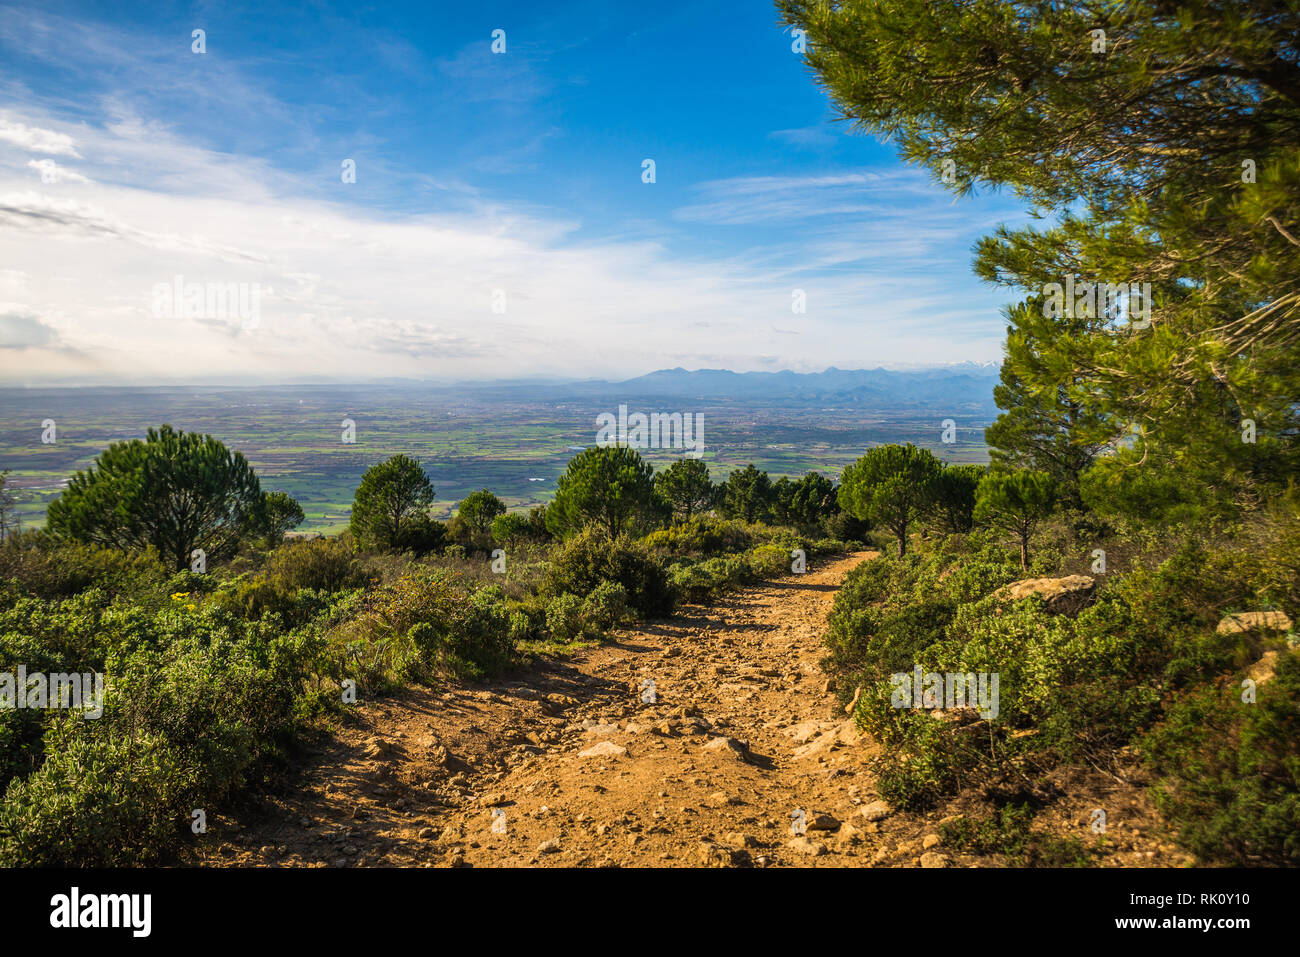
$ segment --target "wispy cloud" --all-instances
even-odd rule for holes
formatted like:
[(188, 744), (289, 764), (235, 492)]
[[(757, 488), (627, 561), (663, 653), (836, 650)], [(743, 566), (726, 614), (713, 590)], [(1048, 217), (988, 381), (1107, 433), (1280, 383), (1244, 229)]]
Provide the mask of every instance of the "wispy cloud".
[(30, 152), (73, 157), (79, 157), (71, 136), (46, 129), (28, 126), (0, 115), (0, 141)]
[[(230, 33), (211, 28), (206, 57), (190, 53), (188, 27), (169, 20), (165, 29), (79, 20), (33, 6), (0, 21), (0, 44), (78, 88), (53, 90), (0, 69), (0, 144), (0, 197), (0, 343), (6, 351), (0, 381), (33, 383), (49, 379), (159, 381), (489, 377), (540, 373), (615, 376), (671, 365), (801, 369), (994, 357), (1002, 335), (994, 295), (972, 297), (973, 283), (936, 269), (991, 221), (988, 207), (959, 208), (914, 171), (801, 167), (777, 161), (742, 166), (774, 173), (712, 178), (693, 187), (665, 179), (652, 194), (668, 202), (612, 208), (600, 219), (565, 203), (587, 187), (585, 169), (562, 178), (545, 162), (570, 136), (553, 105), (574, 67), (550, 68), (562, 41), (545, 52), (527, 30), (509, 30), (509, 56), (491, 54), (488, 35), (433, 56), (390, 28), (363, 28), (360, 15), (322, 10), (324, 27), (346, 33), (419, 90), (433, 110), (464, 109), (476, 119), (462, 138), (443, 137), (437, 147), (473, 154), (472, 174), (429, 165), (423, 139), (397, 147), (392, 126), (369, 126), (365, 117), (405, 117), (413, 106), (343, 73), (323, 72), (323, 96), (306, 106), (283, 99), (265, 57), (240, 48)], [(261, 319), (252, 326), (221, 315), (163, 317), (154, 312), (153, 289), (183, 283), (257, 286)], [(805, 155), (836, 133), (815, 125), (766, 133), (762, 124), (753, 135)], [(311, 48), (283, 54), (291, 75), (322, 73)], [(341, 182), (340, 163), (356, 160), (357, 182)]]
[(26, 164), (28, 168), (35, 170), (43, 182), (52, 184), (73, 183), (86, 183), (91, 182), (88, 178), (66, 167), (61, 166), (52, 160), (46, 159), (30, 160)]
[(834, 127), (826, 123), (820, 123), (812, 126), (770, 131), (769, 138), (791, 147), (812, 150), (825, 150), (837, 142), (839, 135)]
[(906, 171), (887, 173), (860, 171), (800, 176), (751, 176), (705, 182), (696, 189), (701, 201), (677, 209), (674, 216), (682, 221), (738, 225), (799, 220), (817, 217), (849, 217), (859, 220), (867, 216), (900, 214), (899, 200), (906, 197), (934, 204), (936, 191), (927, 188), (920, 176)]

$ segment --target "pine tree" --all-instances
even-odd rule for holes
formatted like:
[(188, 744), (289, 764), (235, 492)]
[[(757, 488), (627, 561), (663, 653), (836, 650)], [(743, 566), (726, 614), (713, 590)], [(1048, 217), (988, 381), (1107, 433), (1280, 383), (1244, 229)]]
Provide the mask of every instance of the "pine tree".
[[(808, 35), (808, 61), (845, 117), (866, 131), (888, 136), (906, 159), (923, 165), (958, 194), (982, 187), (1013, 189), (1047, 225), (998, 230), (978, 244), (976, 270), (984, 278), (1019, 290), (1034, 304), (1052, 282), (1150, 284), (1141, 315), (1044, 316), (1021, 344), (1012, 339), (1030, 325), (1023, 314), (1015, 316), (1002, 397), (1012, 407), (989, 441), (1008, 442), (1006, 457), (1063, 475), (1077, 474), (1079, 458), (1098, 448), (1125, 461), (1128, 475), (1190, 461), (1205, 476), (1220, 475), (1238, 502), (1300, 467), (1300, 361), (1300, 8), (1272, 0), (1148, 0), (1144, 2), (1003, 3), (992, 0), (777, 0), (785, 19)], [(1064, 440), (1048, 439), (1063, 420), (1068, 426)], [(1241, 441), (1253, 426), (1259, 441)], [(1130, 448), (1135, 429), (1143, 449)]]
[(609, 538), (613, 538), (640, 525), (647, 525), (659, 519), (662, 505), (654, 490), (653, 469), (634, 449), (624, 446), (596, 447), (586, 449), (571, 459), (565, 473), (558, 479), (556, 497), (547, 507), (545, 513), (547, 528), (562, 539), (592, 525)]
[(838, 494), (840, 506), (855, 516), (892, 531), (896, 537), (898, 558), (904, 557), (910, 530), (934, 505), (938, 476), (944, 464), (929, 451), (909, 445), (881, 445), (872, 449), (843, 471)]
[(400, 453), (366, 470), (355, 493), (350, 525), (354, 537), (361, 544), (382, 549), (401, 549), (416, 530), (423, 531), (428, 521), (427, 511), (433, 500), (435, 489), (418, 460)]
[(1060, 368), (1051, 360), (1059, 354), (1052, 351), (1061, 327), (1057, 321), (1044, 318), (1037, 303), (1025, 303), (1008, 311), (1009, 326), (999, 384), (994, 387), (994, 401), (1003, 412), (984, 432), (994, 464), (1011, 469), (1028, 468), (1044, 471), (1058, 481), (1063, 501), (1071, 507), (1080, 507), (1080, 479), (1115, 431), (1109, 417), (1095, 408), (1088, 379), (1074, 370)]
[(708, 467), (701, 459), (681, 458), (674, 462), (666, 469), (656, 474), (654, 480), (656, 490), (672, 510), (676, 518), (686, 521), (712, 507), (716, 494), (716, 488), (710, 478)]
[(90, 469), (74, 474), (61, 496), (48, 506), (47, 527), (54, 536), (125, 549), (155, 548), (177, 571), (190, 566), (196, 549), (202, 549), (206, 563), (232, 556), (243, 538), (256, 532), (262, 516), (263, 496), (255, 472), (241, 453), (231, 451), (215, 437), (163, 427), (149, 430), (145, 439), (114, 443), (101, 452)]

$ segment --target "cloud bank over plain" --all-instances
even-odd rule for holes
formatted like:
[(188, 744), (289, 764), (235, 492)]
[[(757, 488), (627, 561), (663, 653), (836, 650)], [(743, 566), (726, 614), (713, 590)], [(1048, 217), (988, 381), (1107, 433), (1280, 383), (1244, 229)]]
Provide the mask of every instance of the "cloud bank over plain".
[[(1005, 218), (1006, 208), (959, 204), (911, 169), (725, 176), (662, 192), (666, 203), (655, 222), (615, 211), (599, 224), (558, 204), (498, 196), (471, 183), (439, 179), (400, 157), (357, 162), (357, 183), (343, 183), (337, 151), (321, 149), (319, 169), (309, 172), (234, 148), (219, 149), (153, 114), (144, 88), (102, 89), (79, 105), (44, 101), (13, 80), (0, 87), (0, 376), (2, 384), (344, 380), (396, 377), (449, 380), (547, 375), (618, 378), (667, 367), (727, 367), (738, 371), (931, 364), (997, 359), (1003, 331), (996, 306), (1007, 297), (966, 276), (971, 242)], [(219, 315), (158, 314), (156, 289), (178, 283), (255, 286), (261, 313), (254, 324)], [(433, 184), (418, 204), (364, 203), (366, 179)], [(274, 116), (293, 113), (243, 73), (229, 66), (232, 86)], [(94, 44), (84, 58), (120, 56), (120, 45), (71, 31), (66, 42)], [(296, 113), (291, 134), (300, 147), (313, 135)]]

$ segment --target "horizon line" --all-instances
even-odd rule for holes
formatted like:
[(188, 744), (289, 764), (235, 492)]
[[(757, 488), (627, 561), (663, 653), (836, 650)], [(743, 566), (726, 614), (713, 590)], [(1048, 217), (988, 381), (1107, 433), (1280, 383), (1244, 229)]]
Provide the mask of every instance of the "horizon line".
[(42, 383), (17, 383), (0, 380), (0, 390), (33, 391), (44, 389), (204, 389), (217, 388), (240, 389), (311, 387), (420, 386), (435, 388), (486, 387), (505, 385), (620, 385), (665, 373), (699, 374), (704, 373), (725, 373), (737, 376), (772, 376), (776, 375), (819, 376), (834, 372), (846, 374), (880, 372), (915, 373), (963, 369), (994, 370), (1000, 368), (1001, 362), (964, 360), (960, 362), (928, 364), (893, 364), (848, 369), (831, 366), (819, 371), (798, 372), (791, 369), (738, 371), (720, 367), (689, 369), (681, 367), (661, 368), (623, 379), (570, 377), (558, 375), (510, 376), (488, 379), (429, 379), (406, 377), (369, 378), (365, 379), (311, 378), (280, 380), (252, 379), (222, 379), (194, 382), (155, 379), (134, 381), (107, 380), (99, 381), (56, 380)]

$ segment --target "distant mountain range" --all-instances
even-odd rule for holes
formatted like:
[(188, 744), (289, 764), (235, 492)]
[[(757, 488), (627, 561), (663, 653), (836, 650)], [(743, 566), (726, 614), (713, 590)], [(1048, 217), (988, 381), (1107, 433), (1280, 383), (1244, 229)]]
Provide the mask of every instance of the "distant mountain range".
[(661, 370), (619, 382), (595, 380), (561, 383), (487, 382), (473, 391), (562, 399), (603, 399), (660, 398), (726, 400), (761, 403), (770, 401), (843, 406), (868, 406), (885, 409), (956, 409), (994, 411), (992, 391), (999, 374), (998, 366), (967, 363), (948, 367), (913, 370), (843, 370), (833, 367), (819, 373), (773, 372), (737, 372), (721, 369), (688, 370), (681, 368)]
[(641, 394), (656, 394), (716, 396), (758, 396), (787, 395), (807, 397), (851, 394), (881, 398), (903, 395), (919, 398), (933, 395), (936, 388), (944, 390), (959, 389), (990, 390), (998, 375), (997, 367), (968, 364), (957, 367), (911, 371), (878, 369), (868, 370), (843, 370), (833, 367), (819, 373), (797, 373), (792, 371), (739, 373), (726, 370), (687, 370), (680, 368), (659, 371), (618, 383), (619, 387)]
[[(256, 390), (297, 393), (304, 390), (360, 392), (395, 390), (439, 394), (474, 395), (486, 400), (576, 402), (606, 406), (639, 399), (728, 402), (757, 406), (767, 404), (833, 407), (869, 407), (884, 410), (940, 410), (997, 414), (991, 395), (1000, 371), (996, 364), (962, 363), (933, 368), (844, 370), (832, 367), (818, 373), (776, 372), (738, 372), (722, 369), (665, 369), (622, 381), (538, 378), (447, 382), (432, 382), (409, 379), (388, 379), (354, 384), (331, 382), (259, 384), (120, 386), (103, 385), (79, 387), (108, 394), (135, 391), (156, 395), (190, 395), (195, 391)], [(42, 386), (15, 390), (24, 394), (61, 391), (69, 386), (51, 383)]]

